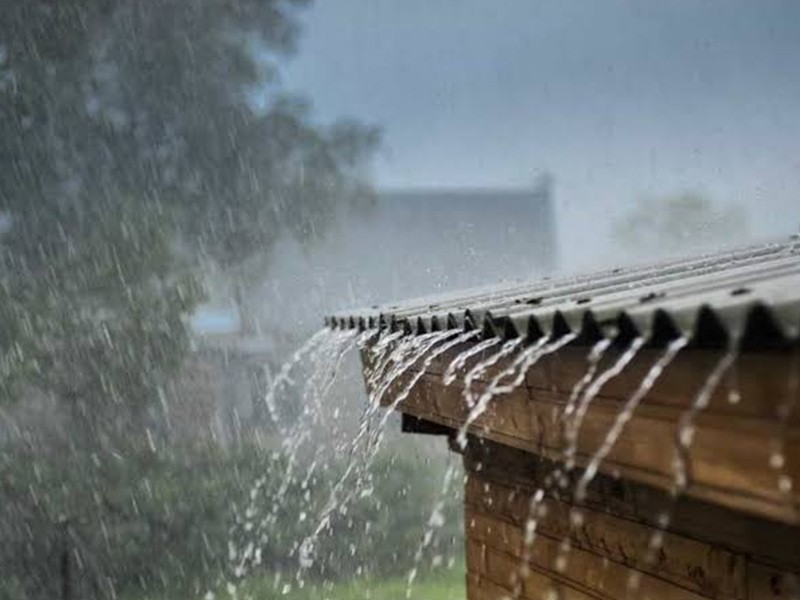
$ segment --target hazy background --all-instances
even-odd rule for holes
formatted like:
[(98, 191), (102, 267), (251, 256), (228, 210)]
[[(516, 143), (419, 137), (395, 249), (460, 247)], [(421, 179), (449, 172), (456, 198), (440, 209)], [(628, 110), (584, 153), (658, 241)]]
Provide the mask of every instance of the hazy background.
[(556, 221), (561, 269), (588, 269), (599, 262), (624, 262), (626, 255), (611, 238), (611, 220), (627, 211), (641, 197), (696, 191), (719, 203), (735, 203), (747, 210), (749, 238), (788, 234), (800, 226), (800, 6), (792, 1), (647, 2), (610, 0), (606, 2), (509, 0), (490, 2), (479, 0), (339, 0), (319, 3), (304, 15), (303, 51), (288, 64), (283, 78), (288, 87), (309, 94), (321, 119), (351, 113), (383, 127), (385, 144), (373, 168), (378, 188), (458, 186), (503, 187), (529, 185), (543, 169), (555, 176)]
[[(285, 364), (333, 311), (514, 279), (527, 279), (727, 247), (797, 232), (800, 221), (800, 7), (797, 1), (354, 0), (76, 0), (54, 9), (52, 0), (0, 0), (0, 540), (0, 600), (85, 599), (120, 600), (233, 597), (312, 599), (308, 587), (289, 590), (286, 582), (335, 585), (366, 577), (376, 599), (405, 598), (405, 577), (417, 565), (451, 590), (436, 596), (420, 586), (415, 597), (433, 600), (463, 599), (462, 506), (457, 485), (440, 492), (449, 457), (444, 440), (400, 434), (394, 418), (380, 452), (350, 446), (361, 423), (371, 432), (358, 352), (344, 355), (347, 339), (328, 331), (289, 368)], [(320, 523), (315, 563), (303, 574), (298, 551)], [(431, 522), (442, 522), (430, 547), (419, 551)], [(443, 500), (447, 519), (430, 519)]]

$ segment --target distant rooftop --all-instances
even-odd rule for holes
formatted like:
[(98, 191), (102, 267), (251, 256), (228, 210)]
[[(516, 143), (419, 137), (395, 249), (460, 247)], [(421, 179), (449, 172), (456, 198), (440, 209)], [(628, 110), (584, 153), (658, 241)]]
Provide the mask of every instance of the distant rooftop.
[[(544, 175), (528, 188), (459, 188), (437, 187), (380, 190), (377, 195), (376, 210), (370, 215), (373, 227), (381, 231), (389, 243), (389, 232), (403, 232), (394, 245), (402, 245), (401, 251), (411, 257), (427, 246), (433, 248), (438, 252), (416, 262), (432, 264), (440, 263), (458, 265), (463, 269), (491, 270), (491, 259), (496, 260), (505, 253), (512, 254), (522, 251), (526, 252), (531, 269), (528, 273), (553, 270), (556, 262), (557, 246), (552, 177)], [(476, 254), (465, 260), (467, 248), (472, 248)]]

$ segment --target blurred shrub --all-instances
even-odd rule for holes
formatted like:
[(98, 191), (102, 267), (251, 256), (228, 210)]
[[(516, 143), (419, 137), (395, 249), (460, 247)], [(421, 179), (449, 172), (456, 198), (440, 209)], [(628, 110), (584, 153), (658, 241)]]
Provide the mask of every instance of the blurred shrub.
[[(0, 454), (0, 536), (4, 540), (0, 547), (0, 600), (31, 600), (43, 598), (99, 598), (157, 596), (165, 591), (201, 596), (226, 581), (235, 580), (239, 551), (250, 544), (250, 556), (260, 556), (243, 575), (279, 575), (290, 580), (297, 571), (299, 542), (318, 525), (318, 517), (330, 491), (347, 466), (334, 455), (324, 468), (288, 470), (286, 457), (247, 444), (230, 450), (216, 447), (158, 449), (131, 447), (102, 454), (65, 445), (45, 447), (17, 444)], [(370, 469), (364, 489), (351, 504), (338, 506), (318, 540), (317, 559), (307, 573), (307, 578), (333, 580), (368, 574), (381, 576), (408, 572), (441, 485), (442, 467), (386, 450)], [(430, 555), (445, 554), (450, 546), (460, 547), (460, 496), (456, 493), (448, 504), (444, 529), (429, 549)]]
[(224, 547), (231, 516), (230, 506), (239, 496), (248, 476), (256, 467), (253, 451), (177, 450), (168, 453), (139, 449), (104, 455), (66, 448), (43, 453), (41, 449), (17, 449), (3, 454), (0, 470), (0, 501), (4, 507), (0, 525), (0, 534), (4, 541), (0, 550), (0, 568), (4, 575), (0, 599), (63, 598), (66, 579), (72, 598), (106, 598), (130, 588), (201, 588), (207, 576), (224, 568)]
[(709, 198), (697, 193), (686, 192), (677, 194), (652, 198), (641, 198), (635, 207), (614, 223), (613, 232), (615, 239), (629, 250), (646, 250), (666, 255), (701, 249), (708, 249), (738, 242), (747, 237), (748, 225), (747, 214), (741, 206), (714, 202)]

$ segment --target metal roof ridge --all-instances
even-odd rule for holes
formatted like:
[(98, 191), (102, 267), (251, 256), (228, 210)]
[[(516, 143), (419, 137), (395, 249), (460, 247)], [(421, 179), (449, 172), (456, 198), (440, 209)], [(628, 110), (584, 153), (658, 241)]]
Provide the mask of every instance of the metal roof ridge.
[(794, 239), (625, 269), (604, 270), (591, 274), (510, 286), (488, 286), (433, 298), (419, 298), (382, 307), (345, 312), (325, 319), (329, 326), (347, 328), (403, 328), (411, 333), (453, 328), (479, 328), (496, 335), (534, 337), (541, 335), (553, 336), (571, 332), (587, 339), (599, 336), (617, 338), (637, 335), (661, 341), (683, 334), (698, 345), (719, 345), (742, 339), (751, 345), (772, 347), (797, 342), (800, 335), (800, 241)]

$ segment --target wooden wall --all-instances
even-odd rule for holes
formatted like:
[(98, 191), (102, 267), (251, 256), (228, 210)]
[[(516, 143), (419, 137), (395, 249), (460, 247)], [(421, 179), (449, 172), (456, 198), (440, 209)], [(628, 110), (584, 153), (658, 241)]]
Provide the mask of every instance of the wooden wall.
[[(711, 504), (684, 498), (676, 502), (659, 490), (601, 475), (591, 487), (587, 501), (578, 508), (583, 518), (579, 525), (569, 517), (575, 506), (569, 497), (551, 498), (542, 502), (547, 514), (538, 520), (534, 543), (526, 549), (523, 533), (530, 514), (531, 497), (554, 465), (524, 452), (473, 437), (464, 454), (466, 472), (465, 514), (468, 600), (499, 600), (510, 597), (525, 600), (622, 600), (628, 598), (659, 600), (735, 599), (740, 600), (783, 600), (800, 598), (800, 530), (795, 527), (752, 517)], [(653, 536), (661, 530), (656, 520), (667, 512), (672, 517), (659, 550), (651, 551)], [(564, 551), (565, 539), (569, 541), (570, 550)]]
[[(637, 406), (607, 456), (580, 506), (576, 506), (573, 492), (579, 471), (601, 447), (621, 410), (664, 351), (646, 348), (618, 375), (602, 387), (586, 413), (575, 448), (576, 467), (562, 486), (550, 487), (533, 545), (524, 544), (532, 497), (563, 464), (567, 444), (565, 430), (570, 418), (565, 410), (577, 382), (587, 374), (587, 348), (568, 347), (535, 363), (515, 390), (492, 399), (486, 411), (468, 428), (470, 442), (463, 451), (467, 473), (465, 501), (469, 600), (627, 600), (800, 600), (800, 353), (789, 349), (740, 354), (710, 398), (709, 404), (693, 418), (694, 437), (686, 456), (690, 481), (677, 500), (672, 497), (679, 426), (724, 354), (716, 350), (690, 349), (681, 353)], [(468, 417), (463, 375), (497, 348), (472, 357), (451, 386), (443, 383), (443, 373), (465, 344), (423, 367), (418, 363), (395, 381), (381, 402), (405, 414), (406, 430), (450, 435), (451, 441)], [(473, 381), (473, 398), (479, 397), (494, 377), (509, 365), (501, 362)], [(624, 349), (609, 350), (597, 368), (598, 374), (613, 365)], [(663, 544), (652, 544), (660, 532)], [(393, 398), (405, 398), (395, 406)]]
[[(743, 354), (713, 394), (709, 406), (692, 421), (695, 433), (686, 459), (691, 478), (687, 495), (742, 511), (800, 525), (800, 409), (797, 353)], [(706, 378), (720, 360), (720, 352), (687, 349), (670, 365), (635, 411), (601, 466), (601, 471), (669, 491), (675, 480), (674, 461), (679, 423), (693, 403)], [(471, 433), (496, 442), (560, 461), (567, 445), (564, 437), (565, 409), (574, 385), (587, 371), (586, 348), (567, 348), (538, 362), (528, 373), (523, 385), (512, 392), (492, 399), (486, 412), (470, 428)], [(604, 441), (618, 414), (663, 350), (643, 350), (619, 376), (607, 382), (592, 403), (582, 424), (576, 450), (577, 464), (586, 464)], [(463, 376), (447, 387), (442, 383), (442, 374), (456, 350), (432, 363), (396, 410), (456, 430), (465, 422), (469, 410), (464, 401)], [(411, 369), (383, 396), (386, 405), (416, 376)], [(477, 396), (506, 364), (496, 365), (474, 383), (473, 390)], [(618, 354), (610, 351), (597, 370), (601, 372), (615, 361)], [(489, 353), (476, 356), (465, 365), (464, 373)]]

